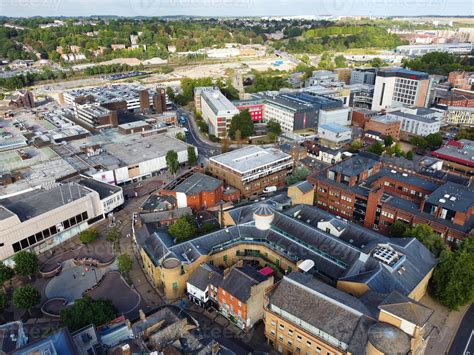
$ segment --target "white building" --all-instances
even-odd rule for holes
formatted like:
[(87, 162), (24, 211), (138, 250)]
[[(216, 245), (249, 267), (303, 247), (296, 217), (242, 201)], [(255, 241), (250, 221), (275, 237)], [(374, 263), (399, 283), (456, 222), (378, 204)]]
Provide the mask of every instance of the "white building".
[(474, 126), (474, 108), (450, 106), (445, 113), (443, 119), (443, 124), (450, 125)]
[(124, 203), (123, 189), (121, 187), (106, 183), (84, 176), (83, 176), (75, 182), (91, 190), (96, 191), (99, 195), (103, 208), (104, 214), (108, 215), (107, 214), (121, 207)]
[(396, 52), (408, 56), (421, 56), (427, 53), (434, 52), (446, 52), (454, 54), (470, 54), (473, 48), (472, 43), (444, 43), (440, 44), (416, 45), (406, 45), (397, 47)]
[(441, 121), (437, 119), (408, 113), (400, 111), (394, 111), (389, 114), (395, 116), (401, 121), (400, 131), (410, 134), (410, 135), (427, 136), (427, 135), (439, 132), (441, 125)]
[(321, 108), (319, 112), (319, 117), (318, 124), (319, 126), (328, 124), (333, 125), (346, 126), (350, 126), (352, 122), (352, 108), (348, 107), (338, 107), (336, 108), (329, 108), (325, 109)]
[(428, 74), (421, 72), (408, 70), (401, 68), (391, 68), (389, 69), (379, 70), (376, 77), (372, 105), (372, 110), (379, 111), (385, 109), (396, 107), (408, 106), (427, 107), (429, 100), (429, 95), (431, 83)]
[(218, 287), (223, 278), (222, 271), (208, 264), (201, 264), (191, 275), (186, 284), (186, 292), (189, 299), (200, 306), (208, 306), (211, 302), (217, 305), (218, 301)]
[(318, 127), (318, 136), (320, 140), (320, 145), (331, 148), (340, 148), (345, 144), (350, 143), (352, 136), (352, 130), (349, 128), (335, 124), (323, 124)]
[(231, 122), (232, 117), (236, 115), (240, 112), (219, 90), (213, 90), (211, 91), (203, 91), (201, 94), (201, 103), (202, 117), (209, 127), (209, 134), (213, 134), (217, 137), (222, 138), (227, 136), (227, 132)]

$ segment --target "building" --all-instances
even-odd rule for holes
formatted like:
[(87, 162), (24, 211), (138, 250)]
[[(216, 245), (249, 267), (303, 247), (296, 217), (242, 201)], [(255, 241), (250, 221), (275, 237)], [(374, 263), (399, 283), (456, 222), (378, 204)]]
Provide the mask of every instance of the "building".
[(446, 111), (443, 118), (442, 123), (449, 125), (457, 125), (465, 127), (468, 126), (474, 126), (474, 107), (467, 107), (449, 106)]
[(357, 297), (325, 284), (312, 276), (298, 272), (294, 272), (288, 275), (266, 294), (265, 311), (265, 334), (270, 344), (281, 354), (366, 354), (373, 355), (394, 353), (398, 354), (423, 353), (432, 328), (428, 323), (433, 311), (420, 303), (395, 291), (388, 294), (375, 292), (369, 292), (361, 296)]
[(467, 90), (451, 89), (453, 90), (443, 95), (439, 98), (438, 103), (441, 105), (449, 106), (464, 107), (474, 108), (474, 91)]
[(233, 116), (237, 115), (240, 111), (222, 94), (220, 90), (214, 90), (210, 91), (201, 91), (201, 106), (202, 116), (204, 120), (208, 125), (210, 134), (214, 135), (219, 138), (223, 138), (227, 136), (228, 129), (230, 125)]
[(192, 274), (189, 278), (186, 284), (186, 294), (191, 301), (203, 307), (213, 306), (217, 309), (219, 307), (218, 300), (218, 288), (219, 288), (223, 278), (223, 271), (209, 264), (201, 264)]
[(74, 106), (75, 117), (78, 123), (85, 127), (89, 129), (97, 130), (103, 128), (113, 127), (117, 127), (118, 123), (117, 113), (97, 104), (87, 104), (83, 105), (78, 105)]
[(344, 101), (341, 100), (320, 95), (312, 95), (305, 92), (297, 94), (297, 99), (306, 102), (311, 105), (316, 109), (317, 116), (316, 117), (316, 127), (322, 124), (337, 124), (343, 126), (347, 126), (351, 124), (352, 109), (344, 105)]
[(339, 80), (338, 75), (338, 74), (332, 71), (326, 70), (315, 70), (317, 71), (313, 71), (312, 75), (306, 82), (306, 87), (311, 86), (322, 85), (326, 85), (333, 82), (337, 82)]
[(16, 93), (9, 97), (9, 107), (20, 108), (33, 108), (35, 107), (35, 103), (33, 95), (31, 91), (27, 90), (20, 90), (16, 92), (14, 92)]
[(264, 104), (264, 100), (262, 99), (257, 98), (255, 99), (251, 99), (234, 101), (232, 102), (237, 108), (240, 111), (248, 110), (254, 122), (260, 122), (263, 120)]
[(391, 111), (387, 116), (395, 117), (401, 122), (400, 131), (408, 135), (425, 136), (439, 132), (441, 125), (441, 120), (435, 118), (431, 118), (426, 116), (416, 115), (408, 113), (401, 111)]
[(405, 45), (396, 47), (396, 52), (402, 54), (406, 56), (421, 56), (427, 53), (434, 52), (445, 52), (455, 54), (470, 54), (473, 49), (472, 43), (443, 43), (439, 44), (415, 45)]
[(351, 68), (337, 68), (333, 71), (337, 74), (338, 80), (338, 81), (343, 82), (346, 84), (349, 84), (350, 82), (351, 77), (353, 69)]
[(292, 157), (275, 148), (264, 148), (257, 146), (248, 146), (243, 148), (219, 155), (210, 158), (208, 166), (209, 173), (227, 184), (236, 188), (241, 192), (242, 196), (247, 197), (260, 192), (267, 186), (279, 186), (283, 184), (287, 175), (292, 171), (293, 165)]
[(377, 72), (377, 68), (356, 68), (352, 70), (350, 79), (350, 83), (351, 85), (356, 84), (365, 84), (374, 85)]
[(454, 170), (463, 173), (467, 175), (474, 175), (474, 141), (464, 139), (457, 141), (450, 141), (443, 147), (431, 153), (433, 156), (443, 160), (445, 169)]
[(228, 270), (224, 274), (223, 278), (218, 288), (218, 300), (220, 313), (241, 329), (245, 331), (251, 329), (255, 323), (263, 318), (263, 307), (265, 290), (273, 285), (273, 276), (267, 276), (253, 268), (241, 262), (234, 265)]
[(400, 136), (400, 132), (401, 122), (398, 116), (391, 115), (390, 113), (386, 115), (382, 115), (374, 116), (367, 121), (366, 122), (364, 128), (365, 131), (368, 132), (370, 131), (378, 133), (380, 137), (390, 136), (396, 140), (398, 140)]
[(121, 187), (102, 182), (82, 175), (79, 179), (73, 179), (73, 181), (85, 187), (86, 188), (97, 192), (101, 201), (103, 207), (103, 211), (105, 215), (113, 211), (122, 207), (124, 203), (123, 189)]
[(125, 123), (118, 125), (118, 131), (122, 134), (131, 134), (149, 131), (150, 130), (152, 129), (152, 126), (148, 123), (144, 121), (135, 121), (131, 122)]
[(319, 114), (318, 126), (324, 125), (329, 124), (343, 126), (350, 126), (352, 121), (352, 109), (348, 107), (337, 107), (339, 108), (334, 108), (320, 109)]
[(389, 108), (404, 106), (412, 106), (425, 107), (428, 105), (431, 82), (427, 73), (420, 72), (399, 68), (392, 68), (387, 69), (379, 70), (376, 77), (373, 100), (371, 109), (378, 111)]
[(104, 207), (100, 196), (98, 192), (76, 183), (69, 183), (46, 189), (36, 189), (5, 198), (0, 199), (0, 239), (2, 243), (0, 250), (0, 258), (11, 264), (11, 257), (20, 250), (31, 250), (37, 253), (43, 252), (88, 228), (95, 222), (104, 218)]
[[(362, 224), (368, 228), (374, 228), (387, 234), (393, 224), (397, 219), (410, 225), (421, 223), (430, 225), (434, 231), (450, 243), (462, 241), (469, 233), (473, 226), (472, 209), (474, 202), (471, 196), (474, 192), (471, 188), (455, 183), (443, 181), (430, 177), (427, 173), (406, 172), (402, 165), (391, 165), (390, 170), (369, 154), (359, 154), (343, 161), (321, 173), (310, 176), (308, 180), (315, 188), (315, 205), (345, 219)], [(446, 184), (454, 184), (453, 191), (458, 189), (459, 193), (445, 193), (454, 199), (455, 205), (463, 207), (452, 207), (451, 211), (459, 211), (459, 214), (452, 212), (445, 214), (438, 214), (434, 211), (426, 211), (425, 206), (425, 201), (430, 200), (430, 195), (438, 196), (439, 192), (446, 188)], [(464, 209), (462, 213), (458, 208)]]
[(356, 107), (353, 109), (352, 116), (352, 124), (359, 127), (364, 128), (367, 121), (368, 121), (372, 118), (378, 115), (378, 111), (374, 111), (366, 108), (360, 108)]
[(368, 84), (354, 84), (345, 86), (346, 89), (350, 91), (349, 99), (348, 102), (348, 106), (355, 108), (359, 107), (368, 109), (372, 107), (375, 86)]
[(23, 327), (22, 321), (13, 321), (0, 325), (0, 336), (2, 340), (0, 347), (0, 351), (4, 354), (9, 354), (25, 345), (28, 341), (28, 338)]
[[(296, 270), (301, 262), (309, 259), (314, 261), (314, 267), (309, 273), (327, 283), (333, 285), (345, 292), (360, 296), (367, 292), (389, 293), (395, 291), (414, 300), (420, 300), (426, 292), (426, 288), (436, 262), (435, 258), (417, 239), (389, 238), (356, 224), (342, 220), (316, 207), (303, 205), (293, 207), (283, 212), (272, 207), (272, 202), (243, 206), (223, 212), (222, 219), (225, 228), (216, 231), (179, 244), (167, 245), (166, 241), (146, 226), (137, 226), (137, 231), (134, 236), (144, 269), (156, 287), (161, 287), (167, 299), (175, 299), (182, 296), (187, 288), (187, 281), (204, 262), (225, 270), (243, 260), (257, 264), (261, 267), (270, 266), (274, 271), (274, 275), (279, 278)], [(379, 250), (385, 250), (395, 254), (395, 259), (386, 261), (379, 257)]]
[(288, 196), (291, 200), (292, 205), (296, 205), (303, 204), (312, 206), (314, 202), (314, 187), (307, 181), (304, 181), (297, 183), (288, 187)]
[(225, 188), (223, 181), (222, 181), (200, 172), (194, 172), (191, 175), (180, 177), (162, 189), (160, 194), (175, 196), (178, 208), (189, 207), (196, 211), (213, 207), (217, 205), (222, 201), (238, 201), (240, 197), (240, 191), (230, 187)]
[(264, 112), (264, 121), (268, 122), (272, 120), (279, 123), (283, 132), (291, 132), (310, 128), (313, 129), (317, 127), (317, 112), (315, 107), (307, 102), (300, 100), (298, 100), (296, 96), (288, 94), (282, 94), (273, 96), (267, 95), (262, 96), (265, 101)]
[(474, 73), (472, 72), (458, 71), (454, 71), (449, 73), (448, 77), (448, 81), (452, 86), (452, 87), (461, 89), (466, 90), (472, 90), (472, 88), (474, 81)]
[(44, 354), (74, 354), (78, 351), (74, 343), (71, 335), (67, 328), (63, 328), (46, 337), (36, 340), (10, 353), (13, 355), (21, 355)]
[(335, 124), (321, 124), (318, 129), (318, 135), (320, 144), (324, 147), (333, 148), (340, 148), (345, 145), (350, 143), (352, 136), (352, 129)]
[(194, 101), (195, 109), (196, 113), (202, 113), (201, 100), (201, 94), (204, 92), (208, 91), (212, 91), (219, 90), (219, 88), (214, 86), (209, 86), (211, 87), (198, 87), (194, 89)]

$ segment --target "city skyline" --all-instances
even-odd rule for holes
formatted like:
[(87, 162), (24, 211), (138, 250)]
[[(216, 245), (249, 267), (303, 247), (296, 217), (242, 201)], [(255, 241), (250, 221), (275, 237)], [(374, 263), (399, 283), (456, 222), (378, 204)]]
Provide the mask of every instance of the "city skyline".
[(290, 1), (286, 0), (183, 0), (103, 0), (96, 2), (85, 0), (4, 0), (0, 6), (0, 15), (12, 17), (53, 16), (125, 16), (129, 17), (138, 16), (208, 16), (225, 17), (248, 16), (296, 16), (321, 15), (344, 16), (434, 16), (441, 14), (448, 16), (474, 16), (474, 4), (466, 0), (446, 1), (448, 0), (404, 0), (400, 1), (390, 0), (351, 0), (347, 1), (333, 0), (319, 0), (315, 1), (303, 0)]

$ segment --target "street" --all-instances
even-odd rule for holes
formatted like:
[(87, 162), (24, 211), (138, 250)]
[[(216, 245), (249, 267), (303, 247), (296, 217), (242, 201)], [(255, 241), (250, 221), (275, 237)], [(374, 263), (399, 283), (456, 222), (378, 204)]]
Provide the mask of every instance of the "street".
[(474, 354), (474, 306), (472, 303), (463, 318), (457, 332), (448, 354), (451, 355), (469, 355)]

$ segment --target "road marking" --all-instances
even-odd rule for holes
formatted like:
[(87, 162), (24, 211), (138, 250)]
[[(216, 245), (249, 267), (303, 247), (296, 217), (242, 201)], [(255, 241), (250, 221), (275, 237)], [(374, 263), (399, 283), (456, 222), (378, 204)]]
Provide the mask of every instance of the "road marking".
[(469, 338), (465, 348), (463, 352), (463, 355), (468, 355), (469, 353), (467, 351), (469, 347), (469, 345), (474, 334), (474, 329), (473, 331), (472, 329), (471, 334)]

